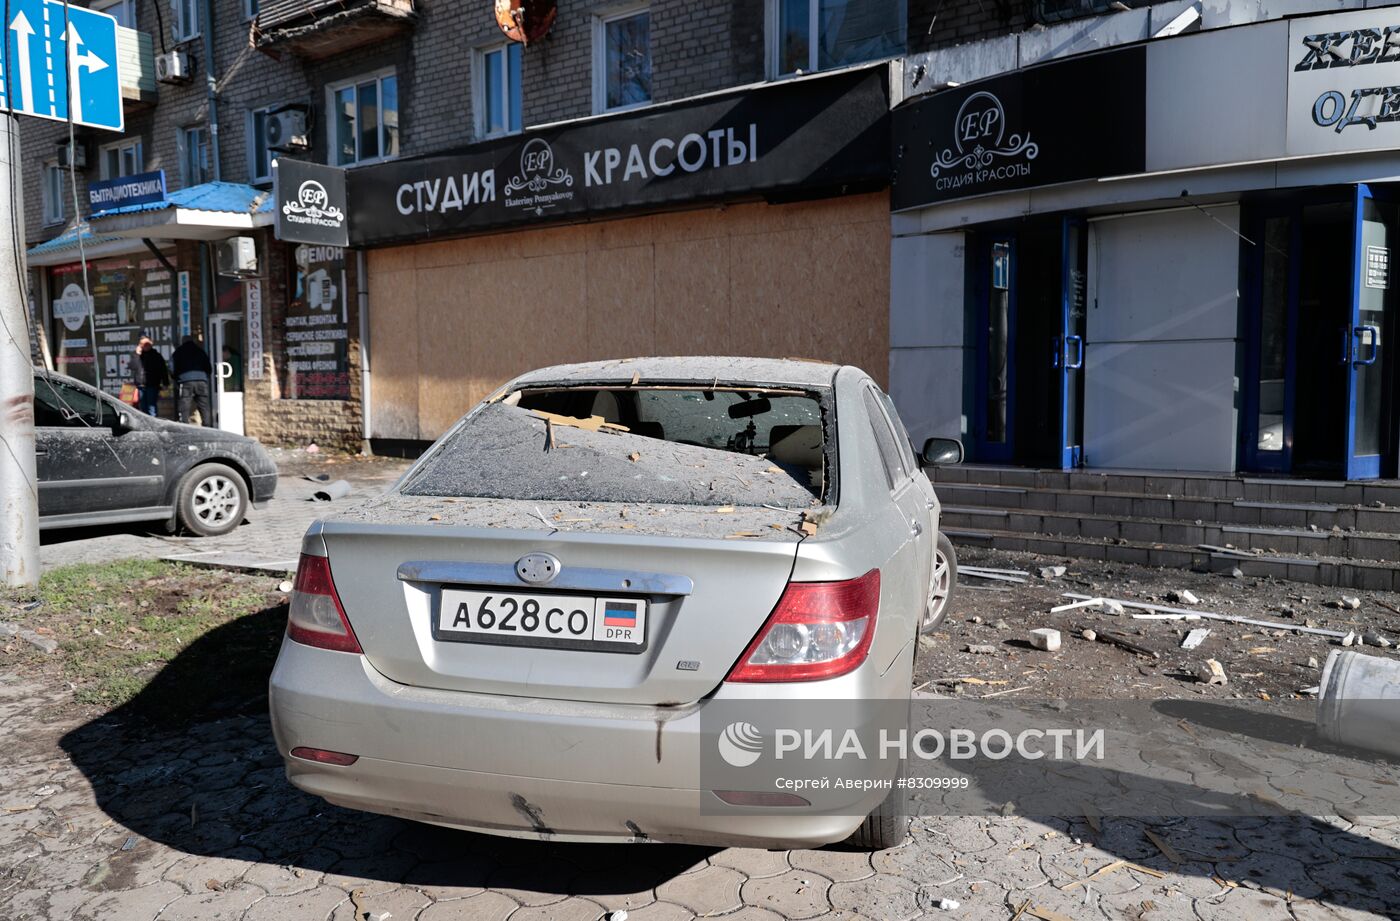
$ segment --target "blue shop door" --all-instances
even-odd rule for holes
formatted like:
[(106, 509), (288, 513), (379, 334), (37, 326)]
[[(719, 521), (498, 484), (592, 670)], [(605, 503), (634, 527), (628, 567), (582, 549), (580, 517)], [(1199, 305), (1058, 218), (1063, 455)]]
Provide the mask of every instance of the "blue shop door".
[(1060, 465), (1063, 470), (1082, 466), (1083, 423), (1082, 412), (1084, 386), (1083, 373), (1085, 357), (1084, 337), (1087, 312), (1087, 225), (1083, 219), (1068, 217), (1064, 219), (1062, 238), (1061, 306), (1061, 332), (1055, 339), (1052, 367), (1057, 374), (1060, 400)]
[(1347, 371), (1346, 479), (1377, 479), (1393, 454), (1392, 437), (1387, 424), (1390, 413), (1387, 382), (1390, 378), (1387, 357), (1390, 306), (1394, 289), (1392, 249), (1396, 240), (1396, 206), (1387, 189), (1359, 184), (1355, 198), (1350, 324), (1338, 332), (1343, 346), (1341, 360)]

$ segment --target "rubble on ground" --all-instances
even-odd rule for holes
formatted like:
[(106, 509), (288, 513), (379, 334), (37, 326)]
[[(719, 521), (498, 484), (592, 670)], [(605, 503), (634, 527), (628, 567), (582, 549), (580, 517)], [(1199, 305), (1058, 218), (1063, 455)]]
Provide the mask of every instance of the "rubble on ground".
[[(1076, 560), (1058, 579), (1003, 585), (1002, 592), (973, 591), (960, 581), (951, 601), (948, 620), (919, 646), (915, 683), (961, 676), (958, 682), (942, 686), (941, 692), (977, 697), (1011, 687), (1029, 686), (1018, 697), (1051, 699), (1219, 697), (1305, 698), (1330, 650), (1349, 646), (1379, 656), (1400, 656), (1400, 594), (1327, 588), (1278, 580), (1146, 567), (1102, 561)], [(960, 562), (986, 570), (1039, 572), (1057, 561), (1032, 554), (959, 546)], [(1030, 633), (1046, 628), (1071, 637), (1052, 657), (1031, 647)], [(1211, 658), (1219, 663), (1228, 684), (1201, 683), (1195, 671)], [(1329, 601), (1356, 599), (1357, 607), (1329, 605)]]

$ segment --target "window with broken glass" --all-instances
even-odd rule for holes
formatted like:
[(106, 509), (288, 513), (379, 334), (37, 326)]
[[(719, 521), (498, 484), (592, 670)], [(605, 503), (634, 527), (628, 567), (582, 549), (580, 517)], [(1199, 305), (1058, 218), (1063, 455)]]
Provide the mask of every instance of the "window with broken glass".
[(775, 77), (814, 72), (898, 56), (906, 50), (907, 0), (770, 0), (769, 16), (770, 34), (770, 73)]

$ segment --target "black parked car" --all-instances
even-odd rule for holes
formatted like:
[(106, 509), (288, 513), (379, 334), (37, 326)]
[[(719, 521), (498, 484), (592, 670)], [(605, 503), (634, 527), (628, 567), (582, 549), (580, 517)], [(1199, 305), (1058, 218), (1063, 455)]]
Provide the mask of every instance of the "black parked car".
[(35, 415), (40, 526), (44, 529), (164, 519), (200, 535), (213, 536), (231, 532), (244, 518), (250, 505), (258, 507), (273, 496), (277, 483), (277, 468), (266, 450), (255, 440), (219, 430), (152, 418), (89, 386), (67, 376), (35, 370)]

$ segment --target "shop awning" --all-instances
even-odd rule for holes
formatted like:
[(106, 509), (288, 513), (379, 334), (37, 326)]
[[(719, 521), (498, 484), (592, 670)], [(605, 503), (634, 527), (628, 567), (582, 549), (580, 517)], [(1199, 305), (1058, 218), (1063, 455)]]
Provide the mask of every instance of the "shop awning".
[(57, 265), (75, 261), (83, 254), (89, 259), (100, 258), (147, 250), (140, 239), (108, 234), (95, 234), (86, 222), (71, 224), (58, 236), (29, 248), (26, 252), (26, 263), (32, 267)]
[(271, 225), (274, 218), (272, 191), (236, 183), (210, 182), (171, 192), (161, 202), (125, 206), (107, 212), (91, 221), (94, 232), (105, 236), (205, 240), (222, 239), (241, 232)]

